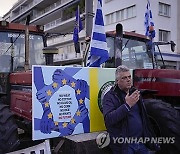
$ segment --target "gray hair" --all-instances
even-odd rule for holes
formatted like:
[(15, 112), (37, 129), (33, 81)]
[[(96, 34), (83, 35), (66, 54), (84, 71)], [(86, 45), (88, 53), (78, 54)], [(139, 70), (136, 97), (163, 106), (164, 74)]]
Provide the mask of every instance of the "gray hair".
[(117, 67), (115, 73), (115, 81), (116, 83), (119, 77), (119, 73), (122, 72), (126, 72), (130, 71), (130, 69), (124, 65), (121, 65)]

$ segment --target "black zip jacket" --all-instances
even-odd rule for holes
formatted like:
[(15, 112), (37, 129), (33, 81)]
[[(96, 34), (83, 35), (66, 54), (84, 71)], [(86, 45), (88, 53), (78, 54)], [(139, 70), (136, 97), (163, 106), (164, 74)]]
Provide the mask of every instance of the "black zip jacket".
[[(125, 95), (122, 95), (124, 92), (119, 89), (117, 85), (115, 85), (115, 86), (111, 88), (111, 90), (107, 92), (103, 99), (103, 111), (104, 119), (106, 127), (111, 139), (110, 146), (113, 152), (113, 153), (126, 154), (127, 154), (127, 144), (119, 144), (116, 140), (116, 143), (114, 143), (114, 139), (117, 138), (124, 137), (122, 138), (127, 137), (129, 136), (128, 129), (128, 114), (130, 111), (130, 109), (128, 105), (126, 104), (125, 99)], [(145, 107), (143, 103), (143, 102), (141, 95), (140, 98), (138, 102), (137, 102), (139, 107), (142, 120), (143, 130), (142, 129), (143, 135), (142, 137), (150, 137), (154, 136), (153, 132), (151, 128), (150, 124), (146, 111)], [(130, 95), (136, 90), (133, 86), (129, 91)], [(155, 145), (148, 145), (147, 147), (153, 150), (154, 150), (157, 148), (153, 146)]]

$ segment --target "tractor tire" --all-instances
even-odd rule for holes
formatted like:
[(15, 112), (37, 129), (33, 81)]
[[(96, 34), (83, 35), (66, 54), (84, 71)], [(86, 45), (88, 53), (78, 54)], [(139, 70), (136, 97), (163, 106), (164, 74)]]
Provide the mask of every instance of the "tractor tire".
[(169, 143), (160, 144), (161, 148), (162, 149), (158, 152), (156, 153), (161, 154), (180, 154), (180, 113), (169, 104), (164, 102), (160, 100), (150, 99), (145, 99), (144, 102), (147, 112), (151, 122), (152, 122), (154, 131), (156, 132), (156, 136), (159, 137), (168, 137), (172, 139), (173, 136), (174, 140)]
[(0, 154), (7, 153), (5, 152), (10, 152), (16, 149), (20, 143), (20, 141), (18, 139), (18, 132), (17, 125), (16, 125), (14, 120), (13, 115), (10, 111), (8, 106), (4, 104), (0, 103)]

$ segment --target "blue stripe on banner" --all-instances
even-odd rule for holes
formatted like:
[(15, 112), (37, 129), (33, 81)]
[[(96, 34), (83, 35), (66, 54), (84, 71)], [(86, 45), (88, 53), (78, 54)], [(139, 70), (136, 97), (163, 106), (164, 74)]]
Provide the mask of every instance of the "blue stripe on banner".
[(149, 14), (151, 19), (152, 17), (152, 13), (150, 9)]
[(104, 26), (104, 22), (102, 16), (103, 18), (102, 10), (98, 9), (96, 15), (95, 23), (96, 25), (100, 25)]
[(98, 33), (94, 32), (93, 35), (92, 39), (95, 40), (106, 42), (106, 35), (101, 33)]
[(64, 72), (71, 76), (73, 76), (83, 68), (77, 68), (73, 67), (73, 69), (69, 67), (66, 67), (64, 70)]
[(100, 61), (101, 59), (100, 58), (98, 59), (88, 66), (93, 67), (100, 67), (98, 66), (102, 63)]
[(93, 47), (91, 47), (91, 54), (95, 56), (101, 56), (102, 58), (105, 57), (105, 58), (110, 56), (108, 56), (108, 51), (106, 50)]
[(91, 59), (94, 61), (88, 66), (93, 67), (98, 67), (103, 63), (109, 58), (108, 51), (106, 50), (93, 47), (91, 47), (91, 56), (92, 54)]

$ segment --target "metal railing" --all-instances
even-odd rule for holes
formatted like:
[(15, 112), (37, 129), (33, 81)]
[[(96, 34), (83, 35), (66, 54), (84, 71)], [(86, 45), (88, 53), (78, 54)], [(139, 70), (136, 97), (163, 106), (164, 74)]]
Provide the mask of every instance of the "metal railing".
[(61, 7), (66, 4), (74, 0), (61, 0), (59, 1), (55, 3), (54, 3), (46, 8), (42, 10), (35, 14), (34, 13), (34, 17), (31, 19), (33, 20), (40, 17), (40, 16), (45, 15), (45, 14), (50, 12), (53, 11), (53, 10), (59, 8), (57, 7)]
[[(13, 10), (12, 9), (12, 13), (13, 11), (12, 16), (13, 21), (15, 18), (19, 18), (17, 17), (23, 14), (27, 11), (29, 10), (39, 3), (43, 1), (44, 0), (34, 0), (34, 1), (25, 6), (20, 5)], [(17, 10), (18, 8), (19, 7), (19, 11), (16, 12), (15, 10)]]

